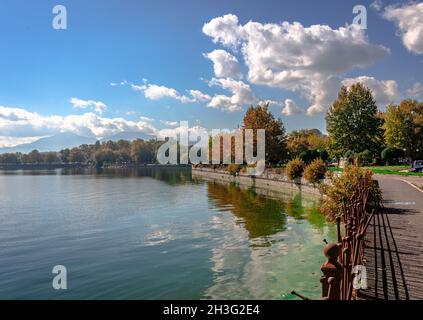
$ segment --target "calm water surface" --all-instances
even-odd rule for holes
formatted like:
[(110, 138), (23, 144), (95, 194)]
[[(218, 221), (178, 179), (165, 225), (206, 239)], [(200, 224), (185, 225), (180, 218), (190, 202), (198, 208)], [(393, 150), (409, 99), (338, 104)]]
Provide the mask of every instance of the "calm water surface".
[[(253, 190), (240, 190), (236, 185), (224, 185), (192, 179), (190, 169), (162, 169), (142, 168), (137, 170), (75, 171), (54, 170), (48, 171), (0, 171), (0, 299), (230, 299), (294, 299), (289, 293), (292, 289), (312, 298), (320, 298), (319, 268), (324, 259), (322, 253), (323, 239), (334, 239), (334, 228), (326, 223), (317, 211), (318, 199), (299, 194), (288, 194), (275, 198), (265, 198)], [(68, 291), (57, 291), (52, 288), (52, 267), (59, 264), (68, 267)]]

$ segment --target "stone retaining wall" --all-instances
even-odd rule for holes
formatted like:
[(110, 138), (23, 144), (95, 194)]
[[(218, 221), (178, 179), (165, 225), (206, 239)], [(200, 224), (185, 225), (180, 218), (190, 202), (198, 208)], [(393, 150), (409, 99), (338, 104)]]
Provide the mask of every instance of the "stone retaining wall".
[(205, 168), (196, 168), (192, 167), (192, 173), (193, 177), (199, 177), (207, 180), (218, 181), (237, 184), (241, 187), (248, 188), (254, 187), (272, 192), (282, 192), (286, 190), (290, 190), (293, 192), (304, 192), (320, 196), (319, 190), (308, 183), (303, 178), (300, 183), (295, 183), (289, 180), (285, 175), (266, 172), (259, 176), (251, 176), (244, 173), (240, 173), (235, 176), (228, 173), (228, 172), (221, 170), (216, 170)]

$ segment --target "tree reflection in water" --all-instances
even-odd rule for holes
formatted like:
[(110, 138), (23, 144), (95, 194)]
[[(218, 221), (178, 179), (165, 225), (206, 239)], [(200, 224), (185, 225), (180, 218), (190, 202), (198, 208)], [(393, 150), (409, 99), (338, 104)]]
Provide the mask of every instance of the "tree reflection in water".
[(216, 206), (223, 211), (228, 211), (228, 209), (238, 218), (240, 223), (244, 225), (250, 239), (270, 236), (285, 230), (286, 220), (286, 216), (284, 213), (282, 202), (276, 200), (267, 198), (257, 194), (253, 190), (245, 191), (240, 190), (234, 183), (227, 186), (223, 186), (216, 183), (208, 182), (208, 197), (213, 200)]
[(90, 174), (94, 175), (98, 178), (111, 178), (134, 177), (148, 177), (162, 181), (170, 185), (175, 185), (191, 183), (195, 184), (199, 183), (198, 180), (192, 179), (190, 167), (178, 166), (137, 166), (139, 167), (117, 168), (83, 168), (63, 169), (59, 169), (55, 171), (50, 170), (52, 174), (71, 175), (75, 175), (79, 174), (83, 175)]
[(305, 219), (316, 229), (322, 232), (326, 222), (324, 216), (320, 213), (318, 209), (319, 201), (316, 201), (316, 199), (306, 199), (309, 201), (304, 201), (302, 193), (299, 192), (293, 197), (286, 200), (286, 204), (285, 209), (287, 215), (292, 217), (297, 220), (301, 220)]
[(266, 197), (256, 193), (254, 189), (242, 190), (234, 183), (224, 185), (213, 182), (207, 182), (208, 198), (222, 211), (228, 211), (234, 214), (238, 219), (238, 223), (243, 225), (248, 234), (250, 240), (261, 239), (260, 246), (270, 246), (274, 240), (272, 236), (286, 230), (287, 220), (288, 216), (293, 218), (299, 223), (303, 220), (307, 220), (314, 228), (322, 232), (325, 225), (325, 220), (318, 210), (318, 199), (310, 198), (303, 198), (302, 194), (298, 192), (295, 196), (284, 198), (279, 200)]

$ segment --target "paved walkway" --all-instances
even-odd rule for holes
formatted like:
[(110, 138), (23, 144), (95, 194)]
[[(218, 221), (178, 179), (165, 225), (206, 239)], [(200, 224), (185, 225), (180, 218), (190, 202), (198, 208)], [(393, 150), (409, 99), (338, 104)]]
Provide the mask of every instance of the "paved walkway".
[(383, 193), (385, 212), (376, 216), (370, 225), (366, 235), (365, 263), (368, 277), (368, 289), (360, 292), (360, 297), (371, 299), (423, 299), (423, 193), (403, 180), (423, 185), (423, 179), (391, 175), (374, 175), (381, 187)]

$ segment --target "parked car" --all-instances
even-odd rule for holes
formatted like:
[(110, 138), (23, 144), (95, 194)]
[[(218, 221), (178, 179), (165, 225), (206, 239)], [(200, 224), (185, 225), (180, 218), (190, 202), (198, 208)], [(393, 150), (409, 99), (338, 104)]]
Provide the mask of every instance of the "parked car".
[(413, 162), (411, 170), (413, 172), (423, 172), (423, 160), (417, 160)]

